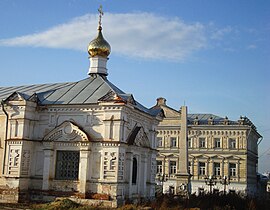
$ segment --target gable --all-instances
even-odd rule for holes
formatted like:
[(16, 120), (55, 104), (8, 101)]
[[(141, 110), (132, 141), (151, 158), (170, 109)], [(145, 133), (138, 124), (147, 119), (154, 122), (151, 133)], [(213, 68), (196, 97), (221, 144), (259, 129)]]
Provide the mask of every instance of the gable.
[(89, 139), (86, 133), (73, 123), (69, 121), (64, 121), (64, 122), (55, 128), (47, 134), (45, 136), (43, 139), (45, 141), (77, 141), (75, 142), (82, 141), (89, 141)]
[(166, 118), (178, 118), (180, 117), (180, 113), (177, 111), (167, 106), (161, 106), (161, 107), (163, 110)]
[(12, 94), (5, 99), (5, 101), (26, 101), (29, 97), (28, 95), (18, 92), (13, 92)]
[(209, 159), (211, 158), (207, 155), (203, 154), (199, 154), (195, 155), (196, 154), (192, 155), (197, 159)]

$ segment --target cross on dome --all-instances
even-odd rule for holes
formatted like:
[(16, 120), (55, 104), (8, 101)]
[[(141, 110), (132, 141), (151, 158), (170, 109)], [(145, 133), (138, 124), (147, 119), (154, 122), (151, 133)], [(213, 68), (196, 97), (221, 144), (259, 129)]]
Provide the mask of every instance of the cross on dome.
[(102, 17), (104, 14), (103, 9), (102, 11), (102, 6), (101, 4), (98, 10), (99, 14), (99, 27), (101, 27), (102, 23), (101, 21)]

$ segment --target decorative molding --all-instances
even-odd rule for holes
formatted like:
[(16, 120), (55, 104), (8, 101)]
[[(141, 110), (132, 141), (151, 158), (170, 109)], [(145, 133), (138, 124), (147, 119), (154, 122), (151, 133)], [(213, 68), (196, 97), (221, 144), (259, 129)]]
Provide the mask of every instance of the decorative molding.
[(20, 146), (10, 146), (9, 148), (8, 163), (8, 167), (7, 174), (13, 176), (11, 175), (18, 176), (19, 174), (20, 162), (21, 154), (21, 150)]
[(145, 147), (149, 148), (150, 146), (150, 142), (146, 133), (143, 127), (141, 127), (137, 125), (135, 125), (135, 126), (132, 131), (131, 131), (127, 140), (127, 143), (130, 145), (135, 145), (141, 147)]
[(22, 154), (21, 169), (21, 175), (27, 175), (25, 176), (29, 175), (30, 158), (30, 150), (23, 150)]
[(45, 136), (43, 139), (45, 141), (85, 141), (89, 141), (89, 139), (86, 133), (73, 123), (69, 121), (66, 121), (64, 122), (55, 128), (47, 134)]
[(122, 107), (118, 105), (103, 105), (105, 106), (93, 107), (90, 108), (76, 107), (65, 108), (61, 107), (62, 108), (58, 107), (52, 107), (48, 109), (48, 112), (56, 112), (58, 113), (63, 112), (67, 113), (65, 112), (70, 112), (74, 113), (75, 112), (79, 112), (84, 111), (82, 112), (89, 111), (95, 111), (112, 110), (118, 110), (122, 109)]

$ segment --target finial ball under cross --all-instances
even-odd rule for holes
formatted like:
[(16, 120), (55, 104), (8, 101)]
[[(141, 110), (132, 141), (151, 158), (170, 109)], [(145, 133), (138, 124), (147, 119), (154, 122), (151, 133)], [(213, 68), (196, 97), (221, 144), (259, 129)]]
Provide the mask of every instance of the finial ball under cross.
[(101, 28), (101, 19), (104, 14), (102, 9), (102, 5), (101, 4), (98, 10), (99, 14), (99, 25)]

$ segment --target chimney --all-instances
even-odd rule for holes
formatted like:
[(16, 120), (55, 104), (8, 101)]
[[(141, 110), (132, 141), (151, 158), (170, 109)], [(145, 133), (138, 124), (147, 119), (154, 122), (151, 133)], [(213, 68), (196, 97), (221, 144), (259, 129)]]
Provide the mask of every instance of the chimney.
[(166, 107), (166, 99), (162, 97), (158, 97), (160, 98), (157, 98), (157, 102), (156, 106), (165, 105)]

